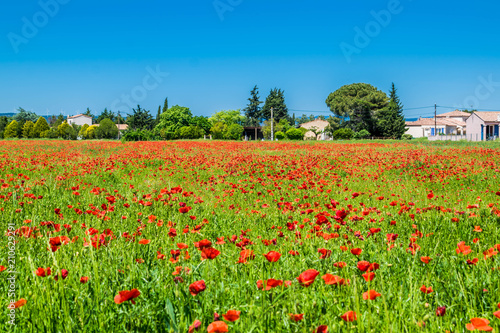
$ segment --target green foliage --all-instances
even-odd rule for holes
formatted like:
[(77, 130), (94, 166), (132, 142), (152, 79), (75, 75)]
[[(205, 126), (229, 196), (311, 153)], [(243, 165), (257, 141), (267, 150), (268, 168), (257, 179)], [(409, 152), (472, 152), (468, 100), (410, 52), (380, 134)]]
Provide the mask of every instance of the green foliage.
[(196, 116), (192, 118), (191, 121), (190, 125), (192, 126), (196, 126), (202, 129), (204, 133), (202, 134), (205, 135), (209, 133), (210, 133), (210, 128), (211, 130), (212, 125), (208, 119), (207, 117), (201, 116)]
[(318, 135), (319, 135), (323, 133), (323, 130), (321, 130), (317, 127), (315, 126), (313, 126), (309, 128), (309, 131), (313, 133), (314, 135), (314, 139), (317, 139)]
[(247, 106), (244, 110), (246, 118), (246, 125), (251, 126), (258, 126), (260, 123), (262, 117), (260, 104), (264, 103), (260, 99), (258, 93), (258, 88), (256, 84), (251, 92), (251, 97), (247, 99), (249, 102)]
[(282, 140), (286, 139), (286, 136), (284, 132), (280, 131), (279, 131), (275, 133), (275, 138), (279, 140)]
[(370, 137), (370, 133), (366, 130), (365, 131), (364, 129), (360, 131), (355, 133), (354, 134), (353, 138), (356, 139), (365, 139), (369, 137)]
[(6, 127), (3, 134), (4, 138), (17, 138), (18, 136), (18, 128), (19, 126), (17, 121), (16, 120), (12, 120)]
[(125, 124), (126, 122), (126, 120), (121, 116), (120, 111), (118, 111), (115, 119), (115, 123), (118, 124)]
[(210, 131), (213, 139), (220, 140), (224, 139), (224, 134), (228, 126), (225, 123), (221, 122), (216, 122), (212, 127)]
[(53, 116), (51, 116), (50, 121), (50, 127), (56, 128), (63, 123), (66, 119), (63, 114), (59, 114), (57, 117)]
[(22, 131), (22, 137), (25, 138), (33, 138), (34, 136), (34, 128), (35, 124), (31, 121), (27, 121), (24, 125)]
[(55, 139), (57, 139), (59, 136), (58, 130), (55, 128), (48, 128), (50, 129), (41, 132), (40, 134), (40, 138)]
[(232, 124), (237, 124), (242, 125), (244, 124), (246, 120), (245, 116), (242, 116), (241, 113), (240, 109), (236, 110), (223, 110), (215, 113), (209, 118), (208, 119), (210, 123), (215, 124), (221, 122), (227, 125), (228, 126)]
[(96, 130), (98, 126), (94, 125), (90, 126), (89, 126), (85, 132), (85, 138), (88, 139), (96, 139), (97, 137), (97, 130)]
[(12, 118), (12, 120), (14, 120), (19, 124), (24, 125), (25, 122), (30, 121), (34, 123), (37, 121), (38, 117), (35, 113), (31, 111), (27, 111), (20, 107), (18, 109), (18, 113), (15, 114)]
[(224, 132), (224, 139), (231, 140), (241, 140), (243, 135), (244, 129), (241, 125), (237, 124), (232, 124), (228, 126), (227, 126)]
[(342, 128), (335, 131), (332, 136), (334, 140), (347, 140), (352, 139), (354, 135), (354, 131), (349, 128)]
[[(91, 110), (87, 107), (86, 111), (82, 114), (88, 116), (92, 118), (92, 119), (93, 124), (95, 120), (95, 116), (93, 115)], [(64, 119), (63, 120), (64, 122)]]
[(166, 112), (169, 108), (168, 107), (168, 97), (166, 97), (164, 101), (164, 107), (163, 105), (162, 113)]
[(127, 130), (129, 131), (125, 132), (122, 138), (122, 141), (148, 141), (152, 139), (153, 135), (152, 131), (144, 130)]
[(176, 130), (175, 134), (176, 138), (181, 139), (197, 139), (202, 138), (205, 134), (204, 130), (197, 126), (184, 126)]
[(379, 111), (386, 107), (388, 103), (388, 98), (386, 94), (369, 84), (361, 83), (350, 84), (343, 86), (328, 96), (326, 103), (335, 116), (338, 120), (339, 127), (348, 127), (355, 131), (359, 131), (365, 129), (371, 133), (377, 133), (377, 125), (376, 121), (378, 116)]
[(59, 125), (57, 130), (58, 130), (59, 137), (60, 137), (67, 140), (76, 140), (77, 138), (77, 133), (73, 127), (71, 126), (65, 121), (60, 125)]
[(106, 119), (110, 119), (113, 123), (114, 122), (116, 121), (114, 111), (113, 113), (110, 109), (109, 112), (106, 107), (103, 112), (97, 117), (95, 121), (100, 124), (102, 120)]
[(191, 112), (189, 108), (176, 105), (163, 112), (160, 116), (160, 122), (156, 125), (155, 130), (156, 132), (160, 133), (161, 131), (174, 133), (178, 129), (185, 126), (189, 126), (193, 117)]
[(100, 139), (117, 139), (119, 131), (117, 126), (116, 125), (112, 120), (108, 119), (103, 119), (99, 124), (95, 131), (96, 131), (96, 137)]
[(414, 137), (410, 134), (403, 134), (401, 138), (401, 139), (406, 140), (412, 140), (413, 138)]
[(403, 107), (398, 96), (394, 83), (392, 83), (390, 94), (390, 100), (387, 106), (379, 112), (378, 119), (378, 126), (382, 135), (389, 138), (400, 139), (406, 131), (406, 125), (404, 116), (403, 111)]
[(155, 121), (148, 110), (142, 109), (139, 104), (136, 109), (133, 109), (133, 113), (127, 117), (127, 123), (129, 126), (130, 130), (140, 130), (144, 129), (151, 130), (155, 123)]
[(34, 138), (38, 138), (41, 137), (41, 133), (50, 129), (50, 128), (45, 118), (43, 117), (39, 117), (34, 125), (33, 132), (33, 136)]
[(271, 89), (270, 93), (266, 99), (264, 106), (261, 112), (261, 118), (267, 120), (271, 119), (271, 108), (273, 108), (273, 118), (277, 121), (288, 117), (288, 110), (285, 101), (284, 92), (280, 89), (275, 88)]
[(86, 133), (88, 129), (90, 126), (88, 124), (84, 124), (80, 129), (79, 133), (78, 131), (78, 136), (83, 139), (87, 139), (87, 133)]
[(295, 128), (291, 128), (285, 133), (287, 138), (290, 140), (303, 140), (305, 132), (303, 130)]

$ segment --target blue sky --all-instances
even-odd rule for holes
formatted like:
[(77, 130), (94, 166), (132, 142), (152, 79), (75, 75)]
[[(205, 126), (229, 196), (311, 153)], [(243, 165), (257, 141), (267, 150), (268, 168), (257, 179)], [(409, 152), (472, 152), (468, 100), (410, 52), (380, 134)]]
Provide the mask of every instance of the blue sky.
[[(408, 118), (433, 115), (433, 108), (413, 109), (436, 104), (442, 106), (500, 110), (500, 25), (497, 20), (500, 4), (495, 1), (457, 1), (397, 0), (383, 1), (363, 0), (341, 1), (252, 0), (116, 1), (44, 0), (40, 1), (20, 1), (6, 3), (0, 14), (0, 62), (1, 84), (0, 112), (11, 112), (20, 106), (40, 114), (75, 114), (89, 108), (97, 115), (106, 107), (128, 113), (132, 104), (138, 104), (154, 113), (167, 96), (170, 103), (189, 107), (195, 115), (209, 115), (218, 110), (245, 108), (251, 88), (258, 84), (262, 101), (273, 87), (284, 89), (287, 106), (296, 114), (330, 115), (324, 101), (329, 94), (343, 85), (358, 82), (369, 83), (387, 92), (392, 82), (396, 84)], [(452, 109), (440, 108), (441, 113)]]

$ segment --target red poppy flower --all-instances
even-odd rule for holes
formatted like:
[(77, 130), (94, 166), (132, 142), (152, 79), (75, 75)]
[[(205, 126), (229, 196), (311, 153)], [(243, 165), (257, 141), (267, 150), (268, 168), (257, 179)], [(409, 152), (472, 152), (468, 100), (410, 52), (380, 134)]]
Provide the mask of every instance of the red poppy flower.
[(325, 259), (331, 256), (332, 251), (330, 250), (329, 250), (322, 248), (323, 249), (318, 249), (318, 253), (321, 253), (320, 259)]
[(263, 286), (265, 285), (266, 288), (264, 289), (267, 291), (273, 288), (281, 286), (283, 284), (283, 280), (269, 279), (265, 281), (264, 281), (264, 285), (262, 279), (257, 281), (257, 285), (258, 289), (263, 289)]
[(85, 276), (80, 278), (80, 283), (84, 284), (88, 282), (89, 279), (90, 278)]
[(122, 303), (130, 300), (132, 303), (132, 304), (136, 304), (134, 300), (133, 299), (138, 297), (141, 293), (137, 289), (133, 289), (129, 291), (128, 290), (120, 291), (118, 295), (115, 296), (114, 301), (116, 304), (120, 304)]
[(441, 306), (443, 307), (437, 307), (436, 312), (436, 316), (440, 317), (445, 315), (446, 311), (446, 306)]
[(348, 265), (344, 262), (337, 262), (333, 264), (333, 266), (339, 268), (343, 268), (347, 266)]
[(468, 259), (467, 262), (468, 265), (476, 265), (479, 260), (478, 258), (474, 258), (471, 260)]
[(303, 320), (303, 318), (304, 314), (289, 314), (291, 320), (297, 322)]
[(500, 319), (500, 310), (495, 312), (494, 311), (493, 315), (498, 318)]
[(177, 243), (178, 248), (182, 250), (183, 249), (187, 249), (189, 246), (187, 244), (183, 243)]
[[(66, 269), (62, 269), (61, 272), (61, 276), (63, 280), (67, 278), (65, 277), (67, 277), (69, 273)], [(58, 281), (59, 276), (57, 275), (53, 278), (57, 281)]]
[(326, 325), (321, 325), (319, 326), (318, 326), (315, 332), (316, 333), (328, 333), (328, 326)]
[(375, 276), (375, 273), (371, 272), (367, 272), (363, 274), (362, 275), (362, 276), (365, 280), (366, 281), (368, 282), (373, 280)]
[(199, 250), (203, 250), (203, 248), (207, 248), (212, 246), (212, 242), (206, 239), (194, 243), (195, 247), (199, 249)]
[(426, 256), (423, 256), (420, 258), (423, 263), (428, 264), (432, 259), (430, 257)]
[(192, 296), (195, 296), (206, 289), (205, 281), (204, 280), (200, 280), (193, 283), (189, 286), (189, 290)]
[(309, 269), (302, 273), (301, 273), (297, 279), (299, 282), (299, 284), (305, 287), (307, 287), (311, 285), (319, 274), (320, 273), (316, 270), (312, 269)]
[(357, 314), (353, 311), (349, 311), (345, 313), (340, 317), (345, 321), (348, 322), (352, 322), (357, 320)]
[(462, 241), (457, 244), (456, 254), (457, 253), (458, 254), (463, 253), (461, 254), (466, 255), (470, 253), (471, 253), (471, 251), (470, 246), (466, 246), (465, 243), (465, 241)]
[(1, 265), (0, 266), (0, 272), (7, 270), (6, 269), (6, 267)]
[(27, 302), (26, 299), (23, 298), (13, 303), (9, 303), (11, 304), (7, 307), (10, 309), (17, 308), (24, 306)]
[(233, 322), (239, 319), (241, 311), (233, 310), (228, 310), (227, 313), (222, 315), (225, 320), (228, 321)]
[(434, 292), (432, 288), (433, 287), (427, 287), (424, 285), (422, 285), (422, 287), (420, 289), (423, 293), (428, 294), (432, 293), (433, 292)]
[(219, 333), (228, 332), (228, 326), (225, 322), (221, 321), (215, 321), (208, 326), (207, 331), (209, 333)]
[(381, 296), (382, 295), (374, 290), (368, 290), (368, 291), (363, 293), (363, 299), (366, 300), (375, 300), (376, 298)]
[(288, 253), (293, 256), (301, 255), (300, 254), (298, 251), (290, 250)]
[(266, 254), (264, 254), (264, 255), (269, 262), (275, 262), (279, 260), (281, 256), (282, 255), (278, 252), (274, 251), (271, 251)]
[(49, 276), (51, 275), (51, 271), (50, 267), (45, 268), (47, 269), (42, 268), (38, 268), (35, 272), (36, 275), (40, 277), (44, 277)]
[(213, 259), (217, 257), (220, 253), (221, 252), (216, 249), (211, 247), (207, 248), (203, 248), (202, 252), (201, 253), (201, 257), (204, 259)]
[(325, 282), (325, 284), (330, 285), (346, 285), (346, 283), (344, 279), (338, 276), (330, 274), (326, 274), (322, 276), (322, 278)]
[(151, 241), (152, 240), (145, 239), (141, 239), (138, 243), (142, 245), (146, 245), (150, 243)]
[(350, 253), (351, 251), (352, 254), (357, 256), (361, 254), (362, 253), (362, 249), (358, 248), (353, 248), (355, 249), (351, 249)]
[(196, 330), (198, 330), (201, 326), (201, 321), (197, 320), (196, 319), (190, 327), (189, 325), (189, 328), (188, 333), (192, 333)]
[(494, 329), (493, 328), (489, 326), (489, 320), (482, 318), (472, 318), (470, 321), (471, 323), (466, 324), (466, 328), (471, 331), (475, 330), (484, 331), (491, 331)]
[(357, 267), (359, 270), (364, 272), (368, 271), (374, 271), (378, 269), (379, 269), (380, 265), (377, 263), (371, 263), (367, 261), (361, 261), (357, 263)]

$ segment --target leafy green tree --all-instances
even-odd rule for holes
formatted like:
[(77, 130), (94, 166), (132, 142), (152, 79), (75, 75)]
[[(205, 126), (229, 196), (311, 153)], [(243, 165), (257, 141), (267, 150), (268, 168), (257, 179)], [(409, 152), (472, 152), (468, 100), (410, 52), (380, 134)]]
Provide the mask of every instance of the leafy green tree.
[(162, 113), (166, 112), (169, 108), (168, 107), (168, 97), (166, 97), (164, 103), (163, 110), (162, 108)]
[(332, 136), (334, 140), (347, 140), (352, 139), (354, 135), (354, 131), (349, 128), (342, 128), (335, 131)]
[(92, 122), (94, 122), (95, 118), (95, 116), (93, 115), (91, 110), (87, 107), (86, 111), (82, 114), (88, 116), (92, 118)]
[(3, 134), (6, 127), (9, 124), (8, 117), (4, 116), (0, 116), (0, 138), (3, 138)]
[(176, 137), (180, 139), (197, 139), (201, 138), (205, 134), (204, 130), (197, 126), (184, 126), (176, 130)]
[(397, 90), (393, 82), (392, 85), (389, 98), (390, 98), (388, 105), (383, 109), (379, 112), (378, 119), (378, 124), (381, 134), (386, 137), (397, 139), (401, 139), (402, 135), (406, 133), (406, 125), (404, 116), (403, 111), (403, 107), (397, 94)]
[(309, 122), (309, 117), (308, 119), (307, 115), (303, 114), (302, 115), (301, 117), (296, 119), (296, 121), (297, 125), (301, 125), (301, 124)]
[(4, 138), (17, 138), (18, 136), (18, 123), (16, 120), (12, 120), (6, 127), (4, 131)]
[(98, 127), (95, 130), (96, 137), (100, 139), (116, 139), (118, 136), (119, 131), (118, 128), (115, 123), (111, 120), (106, 118), (106, 119), (101, 120)]
[(275, 136), (277, 140), (282, 140), (286, 139), (286, 136), (284, 132), (280, 131), (279, 131), (275, 133)]
[(341, 118), (337, 117), (328, 117), (327, 120), (329, 124), (325, 129), (324, 131), (328, 136), (332, 137), (334, 132), (339, 129), (340, 129), (341, 125), (340, 126)]
[(233, 123), (226, 128), (224, 132), (224, 139), (231, 140), (241, 140), (244, 129), (241, 125)]
[[(292, 127), (291, 125), (286, 118), (281, 118), (278, 123), (275, 119), (273, 127), (274, 133), (281, 132), (285, 133)], [(271, 120), (265, 120), (263, 124), (262, 129), (263, 135), (265, 139), (270, 139), (271, 137)]]
[(212, 125), (208, 119), (207, 117), (201, 116), (197, 116), (193, 117), (190, 124), (192, 125), (190, 126), (197, 126), (203, 130), (205, 135), (209, 133), (212, 126)]
[(117, 115), (115, 121), (116, 124), (125, 124), (126, 122), (126, 121), (121, 115), (119, 110), (117, 113)]
[(221, 122), (227, 125), (236, 124), (243, 125), (246, 121), (246, 120), (245, 116), (241, 115), (240, 109), (236, 109), (238, 110), (223, 110), (215, 113), (209, 118), (207, 119), (213, 124), (217, 124), (215, 123)]
[(38, 138), (41, 137), (41, 133), (45, 131), (50, 129), (50, 128), (45, 118), (40, 116), (34, 125), (33, 132), (33, 136), (34, 138)]
[(32, 121), (33, 123), (37, 121), (38, 117), (35, 113), (31, 111), (27, 111), (19, 106), (18, 110), (18, 114), (17, 112), (12, 118), (12, 120), (14, 120), (19, 124), (25, 125), (23, 124), (28, 121)]
[(264, 106), (261, 112), (261, 118), (267, 120), (271, 119), (271, 108), (273, 108), (273, 115), (274, 119), (278, 121), (283, 118), (288, 118), (288, 111), (287, 107), (285, 103), (284, 92), (280, 89), (275, 88), (271, 89), (270, 93), (266, 99)]
[(22, 137), (25, 138), (33, 138), (34, 136), (34, 126), (35, 124), (31, 121), (27, 121), (24, 125), (22, 131)]
[(260, 104), (264, 103), (260, 99), (258, 93), (258, 88), (256, 84), (251, 92), (251, 97), (247, 99), (249, 102), (247, 106), (244, 110), (247, 121), (246, 124), (250, 126), (258, 126), (260, 123), (262, 117)]
[(113, 123), (115, 120), (115, 113), (110, 110), (108, 111), (106, 107), (103, 112), (96, 118), (96, 123), (100, 123), (103, 119), (110, 119)]
[(79, 137), (83, 139), (87, 139), (86, 133), (88, 128), (91, 127), (87, 124), (84, 124), (80, 129), (79, 133), (78, 134)]
[(350, 84), (343, 86), (328, 96), (326, 103), (334, 115), (338, 120), (339, 127), (348, 127), (355, 131), (359, 131), (365, 129), (371, 133), (375, 133), (378, 131), (376, 120), (380, 111), (388, 105), (388, 98), (386, 94), (369, 84), (361, 83)]
[(56, 128), (63, 123), (66, 119), (63, 114), (59, 114), (56, 118), (55, 116), (55, 120), (51, 125), (51, 127)]
[(361, 131), (354, 133), (353, 139), (365, 139), (369, 137), (370, 137), (370, 133), (366, 130), (361, 130)]
[(98, 126), (94, 125), (88, 127), (85, 133), (85, 137), (88, 139), (95, 139), (96, 137), (96, 130)]
[(191, 112), (189, 108), (176, 105), (163, 112), (160, 116), (160, 122), (156, 125), (155, 130), (157, 132), (163, 131), (169, 133), (174, 133), (178, 129), (182, 127), (190, 125), (193, 117)]
[(224, 139), (224, 134), (228, 126), (224, 123), (222, 122), (218, 122), (213, 125), (210, 131), (213, 139), (221, 140)]
[(133, 109), (133, 113), (127, 117), (127, 123), (131, 130), (145, 129), (150, 130), (153, 128), (155, 121), (148, 110), (142, 109), (138, 104), (137, 109)]
[(305, 133), (301, 130), (296, 128), (290, 128), (285, 134), (288, 139), (291, 140), (303, 140), (304, 136)]
[(58, 126), (58, 133), (61, 138), (68, 140), (74, 140), (77, 138), (77, 134), (74, 128), (71, 126), (65, 121), (65, 122)]

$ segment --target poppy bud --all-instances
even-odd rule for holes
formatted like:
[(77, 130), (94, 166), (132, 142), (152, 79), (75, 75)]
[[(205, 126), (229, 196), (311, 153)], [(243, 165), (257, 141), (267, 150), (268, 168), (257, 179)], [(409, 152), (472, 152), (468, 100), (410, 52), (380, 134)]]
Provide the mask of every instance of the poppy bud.
[(437, 307), (436, 312), (436, 316), (440, 317), (445, 315), (446, 311), (446, 306), (441, 306), (443, 307)]

